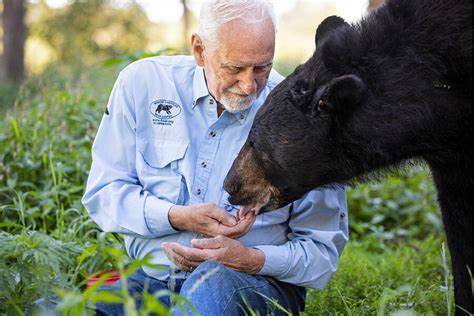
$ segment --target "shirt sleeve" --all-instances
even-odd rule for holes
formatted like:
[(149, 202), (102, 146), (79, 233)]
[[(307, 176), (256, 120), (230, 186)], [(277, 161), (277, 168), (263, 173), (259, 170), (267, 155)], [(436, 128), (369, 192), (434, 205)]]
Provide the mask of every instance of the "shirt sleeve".
[(92, 147), (92, 164), (82, 202), (92, 218), (104, 231), (122, 233), (128, 235), (154, 238), (175, 233), (168, 219), (168, 212), (173, 204), (159, 199), (146, 190), (140, 185), (135, 166), (136, 144), (136, 118), (133, 97), (129, 83), (127, 68), (119, 76), (112, 90), (107, 106), (107, 110), (103, 117)]
[(325, 188), (311, 191), (301, 199), (293, 203), (289, 222), (290, 232), (288, 236), (289, 241), (281, 245), (261, 245), (253, 247), (265, 252), (265, 262), (261, 270), (258, 274), (273, 277), (283, 282), (316, 289), (323, 289), (337, 269), (340, 256), (348, 238), (347, 202), (345, 188), (334, 189)]

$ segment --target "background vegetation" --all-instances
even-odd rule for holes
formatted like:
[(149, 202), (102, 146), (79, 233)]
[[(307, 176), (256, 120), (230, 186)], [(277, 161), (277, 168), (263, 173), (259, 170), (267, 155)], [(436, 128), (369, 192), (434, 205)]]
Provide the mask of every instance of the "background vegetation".
[[(104, 1), (75, 2), (55, 10), (42, 3), (28, 3), (27, 79), (21, 83), (3, 82), (0, 86), (0, 314), (21, 314), (37, 299), (52, 294), (59, 296), (59, 308), (81, 314), (86, 306), (96, 301), (125, 301), (129, 315), (154, 310), (163, 315), (169, 312), (152, 297), (145, 297), (145, 308), (137, 312), (126, 295), (118, 296), (95, 293), (95, 287), (86, 288), (88, 277), (102, 271), (118, 270), (123, 274), (132, 273), (142, 262), (129, 262), (123, 250), (120, 236), (101, 232), (90, 219), (80, 202), (91, 161), (90, 149), (112, 85), (118, 72), (125, 64), (149, 54), (184, 52), (188, 49), (174, 31), (176, 42), (165, 44), (173, 26), (150, 23), (139, 6), (117, 8)], [(340, 268), (324, 291), (309, 290), (306, 315), (451, 315), (453, 304), (448, 255), (444, 249), (444, 236), (433, 185), (426, 167), (421, 164), (415, 164), (379, 182), (365, 184), (349, 189), (348, 196), (351, 240), (341, 258)], [(291, 43), (278, 51), (276, 67), (286, 75), (313, 50), (313, 31), (318, 22), (296, 25), (294, 20), (301, 20), (300, 15), (308, 16), (311, 6), (299, 0), (293, 10), (280, 18), (289, 20), (288, 32), (282, 25), (280, 35), (287, 34), (280, 42)], [(318, 11), (321, 16), (332, 14), (330, 6)], [(301, 47), (292, 41), (294, 36), (300, 39)], [(167, 46), (179, 47), (176, 51), (165, 50)], [(183, 304), (181, 298), (175, 298), (176, 305)]]

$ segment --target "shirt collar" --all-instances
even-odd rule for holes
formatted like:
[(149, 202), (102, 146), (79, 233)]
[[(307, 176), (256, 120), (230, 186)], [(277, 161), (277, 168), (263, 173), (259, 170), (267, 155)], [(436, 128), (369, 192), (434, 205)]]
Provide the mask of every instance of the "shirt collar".
[(240, 124), (244, 124), (251, 108), (255, 105), (253, 103), (249, 108), (232, 114), (238, 120)]
[(197, 101), (201, 98), (209, 95), (209, 94), (206, 82), (204, 75), (204, 71), (202, 67), (196, 66), (196, 69), (194, 73), (193, 82), (193, 108), (197, 105)]

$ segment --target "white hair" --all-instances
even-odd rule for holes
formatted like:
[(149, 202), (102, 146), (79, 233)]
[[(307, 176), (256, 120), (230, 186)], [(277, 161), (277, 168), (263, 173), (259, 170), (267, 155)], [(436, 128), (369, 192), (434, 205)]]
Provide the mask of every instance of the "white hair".
[(256, 24), (264, 22), (270, 17), (276, 33), (276, 19), (272, 3), (268, 0), (207, 0), (202, 5), (200, 13), (199, 26), (197, 34), (198, 34), (203, 42), (203, 44), (212, 47), (216, 47), (219, 29), (222, 25), (236, 19), (241, 19), (250, 24)]

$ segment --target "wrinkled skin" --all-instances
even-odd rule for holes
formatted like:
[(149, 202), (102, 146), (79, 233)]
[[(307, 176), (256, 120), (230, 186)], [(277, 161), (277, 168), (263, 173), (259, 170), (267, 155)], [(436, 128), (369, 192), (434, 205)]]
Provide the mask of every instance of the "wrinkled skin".
[[(225, 188), (230, 195), (229, 201), (236, 205), (244, 205), (243, 210), (270, 211), (290, 203), (316, 187), (359, 182), (371, 176), (377, 178), (385, 171), (395, 168), (407, 160), (424, 160), (431, 169), (436, 187), (453, 264), (456, 303), (468, 311), (473, 312), (471, 281), (466, 267), (473, 268), (472, 245), (472, 57), (472, 1), (410, 0), (389, 0), (385, 5), (357, 24), (351, 26), (338, 17), (329, 17), (319, 25), (316, 35), (316, 50), (313, 56), (276, 87), (257, 114), (248, 139), (235, 161), (225, 180)], [(462, 309), (456, 309), (456, 315), (463, 315)]]

